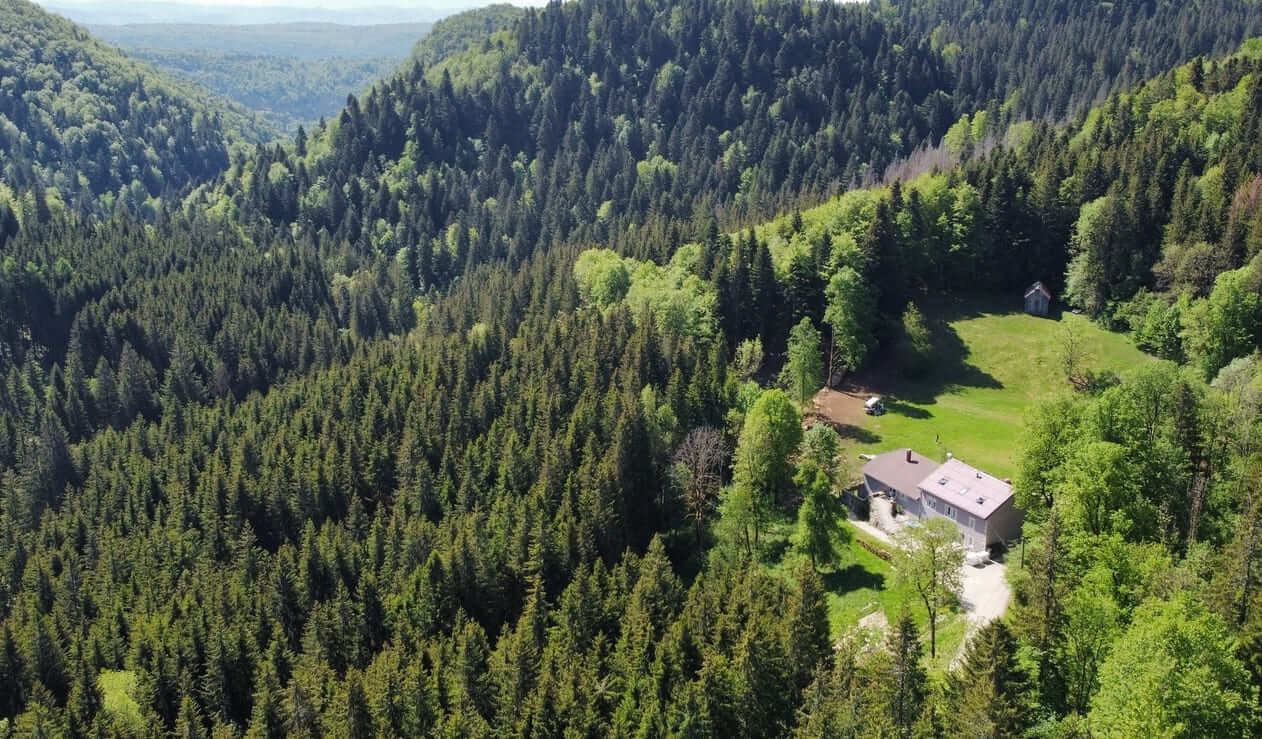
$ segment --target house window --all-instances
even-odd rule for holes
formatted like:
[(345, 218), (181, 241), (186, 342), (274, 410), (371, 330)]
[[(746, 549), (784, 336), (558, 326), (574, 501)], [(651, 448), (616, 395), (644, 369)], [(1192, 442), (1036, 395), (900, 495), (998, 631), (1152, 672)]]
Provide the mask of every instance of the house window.
[(975, 516), (969, 515), (968, 525), (970, 529), (975, 529), (976, 527)]
[(944, 514), (948, 517), (954, 518), (954, 509), (950, 504), (945, 505), (945, 510)]

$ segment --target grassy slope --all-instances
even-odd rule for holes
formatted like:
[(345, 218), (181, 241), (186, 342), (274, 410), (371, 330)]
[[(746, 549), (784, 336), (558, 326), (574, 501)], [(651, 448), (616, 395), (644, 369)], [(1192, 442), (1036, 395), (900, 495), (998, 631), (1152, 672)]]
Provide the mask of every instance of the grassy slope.
[[(1017, 291), (1006, 306), (996, 300), (973, 300), (925, 305), (927, 315), (936, 321), (935, 353), (938, 361), (924, 378), (900, 378), (895, 367), (882, 363), (855, 378), (862, 389), (887, 396), (888, 413), (877, 418), (858, 414), (854, 442), (861, 451), (878, 452), (908, 446), (939, 460), (948, 452), (999, 477), (1013, 476), (1025, 410), (1039, 398), (1067, 387), (1059, 364), (1066, 330), (1076, 331), (1087, 356), (1083, 365), (1098, 370), (1123, 371), (1150, 358), (1134, 347), (1124, 335), (1105, 331), (1081, 316), (1066, 314), (1040, 319), (1012, 309), (1021, 299)], [(862, 395), (846, 401), (861, 404)]]

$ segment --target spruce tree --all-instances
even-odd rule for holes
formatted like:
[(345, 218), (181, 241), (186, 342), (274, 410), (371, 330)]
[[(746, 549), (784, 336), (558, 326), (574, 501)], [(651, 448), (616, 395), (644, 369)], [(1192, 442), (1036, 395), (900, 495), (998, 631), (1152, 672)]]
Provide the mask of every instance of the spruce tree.
[(1017, 643), (1009, 628), (1000, 621), (992, 621), (974, 634), (966, 644), (963, 663), (947, 677), (946, 698), (951, 708), (946, 714), (952, 733), (959, 735), (984, 736), (1018, 736), (1030, 724), (1032, 699), (1028, 677), (1017, 661)]
[(909, 611), (904, 610), (887, 638), (887, 647), (891, 656), (887, 688), (889, 692), (889, 712), (900, 736), (909, 737), (923, 710), (927, 689), (927, 675), (922, 663), (923, 649), (915, 623)]

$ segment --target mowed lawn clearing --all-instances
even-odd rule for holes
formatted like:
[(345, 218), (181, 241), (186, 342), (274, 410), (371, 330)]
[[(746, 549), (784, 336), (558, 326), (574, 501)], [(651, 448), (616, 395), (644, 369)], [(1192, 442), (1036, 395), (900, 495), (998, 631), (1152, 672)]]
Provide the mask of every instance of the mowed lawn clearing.
[[(931, 458), (942, 460), (947, 452), (998, 477), (1012, 477), (1026, 409), (1040, 398), (1068, 387), (1061, 364), (1068, 330), (1076, 336), (1084, 369), (1120, 372), (1152, 359), (1134, 347), (1126, 336), (1104, 330), (1084, 317), (1066, 313), (1043, 319), (1025, 314), (1012, 307), (1018, 298), (1006, 301), (976, 299), (927, 302), (920, 307), (933, 325), (934, 342), (933, 361), (921, 378), (906, 378), (893, 359), (880, 359), (872, 368), (852, 378), (842, 392), (823, 390), (815, 399), (817, 412), (840, 426), (855, 451), (875, 453), (908, 446)], [(866, 416), (861, 404), (873, 394), (885, 397), (886, 415)]]

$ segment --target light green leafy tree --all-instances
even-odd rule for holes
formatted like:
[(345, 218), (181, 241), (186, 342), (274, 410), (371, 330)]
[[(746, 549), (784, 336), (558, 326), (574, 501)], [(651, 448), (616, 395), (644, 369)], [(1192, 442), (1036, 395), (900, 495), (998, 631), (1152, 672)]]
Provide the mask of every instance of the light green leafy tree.
[(850, 538), (849, 532), (841, 522), (845, 514), (837, 494), (843, 473), (840, 452), (840, 438), (835, 430), (825, 424), (816, 424), (805, 432), (798, 456), (798, 470), (794, 480), (803, 496), (793, 542), (798, 551), (810, 558), (813, 567), (817, 569), (823, 564), (836, 564)]
[(1190, 356), (1203, 370), (1207, 379), (1213, 379), (1218, 371), (1233, 359), (1250, 354), (1262, 339), (1262, 299), (1253, 284), (1255, 267), (1247, 267), (1223, 273), (1217, 277), (1214, 287), (1207, 300), (1194, 302), (1184, 323), (1183, 337)]
[(1079, 585), (1065, 600), (1065, 617), (1064, 640), (1058, 658), (1058, 666), (1066, 684), (1067, 699), (1071, 709), (1079, 713), (1086, 713), (1092, 696), (1098, 687), (1098, 672), (1120, 627), (1121, 611), (1114, 598), (1112, 590), (1111, 573), (1106, 567), (1098, 566), (1090, 570)]
[[(825, 290), (827, 302), (823, 320), (831, 327), (834, 350), (829, 353), (847, 369), (854, 370), (862, 365), (872, 347), (872, 329), (875, 318), (875, 304), (871, 294), (871, 287), (858, 272), (848, 266), (843, 266), (834, 274)], [(838, 367), (829, 367), (830, 373), (837, 371)]]
[(764, 350), (760, 336), (742, 341), (737, 347), (732, 362), (732, 368), (742, 380), (749, 380), (756, 374), (761, 367), (764, 359)]
[(1111, 652), (1100, 668), (1100, 689), (1092, 701), (1088, 721), (1092, 734), (1105, 739), (1141, 737), (1235, 737), (1256, 736), (1257, 690), (1235, 653), (1236, 644), (1221, 619), (1190, 598), (1182, 594), (1172, 601), (1150, 600), (1135, 610), (1131, 626), (1114, 644)]
[(1083, 441), (1076, 446), (1066, 463), (1061, 491), (1067, 506), (1068, 520), (1091, 533), (1098, 535), (1113, 531), (1119, 527), (1129, 527), (1146, 522), (1150, 517), (1149, 505), (1140, 496), (1141, 489), (1140, 471), (1130, 456), (1128, 449), (1118, 444), (1104, 441)]
[(1041, 521), (1045, 519), (1053, 504), (1061, 469), (1081, 432), (1077, 419), (1081, 417), (1081, 402), (1073, 396), (1063, 395), (1035, 404), (1027, 414), (1020, 446), (1014, 492), (1017, 504), (1032, 521)]
[(1108, 254), (1115, 224), (1117, 206), (1112, 195), (1099, 198), (1083, 205), (1075, 224), (1070, 246), (1072, 257), (1066, 272), (1065, 298), (1072, 304), (1081, 308), (1092, 316), (1099, 315), (1105, 308), (1110, 297), (1110, 289), (1108, 269)]
[(909, 375), (918, 376), (928, 370), (932, 359), (932, 342), (930, 329), (923, 314), (914, 303), (909, 302), (902, 316), (902, 339), (899, 354), (903, 371)]
[(575, 263), (574, 272), (581, 294), (585, 300), (601, 308), (611, 305), (623, 299), (631, 286), (631, 274), (622, 258), (610, 249), (590, 249), (582, 253)]
[(811, 463), (805, 463), (799, 469), (795, 481), (803, 495), (803, 501), (799, 507), (797, 524), (793, 539), (795, 548), (810, 559), (812, 566), (818, 570), (822, 564), (835, 564), (849, 539), (848, 532), (841, 523), (842, 512), (840, 503), (833, 490), (832, 483), (826, 470)]
[(781, 390), (771, 390), (761, 394), (746, 415), (736, 451), (732, 484), (721, 497), (720, 515), (725, 521), (723, 528), (730, 534), (739, 534), (748, 555), (756, 547), (775, 500), (789, 487), (793, 473), (790, 458), (802, 439), (801, 418), (789, 397)]
[(821, 352), (820, 335), (809, 317), (805, 317), (791, 330), (788, 342), (788, 360), (782, 374), (782, 378), (795, 400), (800, 404), (804, 405), (809, 402), (822, 383), (824, 370)]
[(925, 607), (928, 615), (930, 635), (930, 656), (936, 658), (936, 634), (937, 618), (944, 608), (957, 601), (962, 590), (962, 569), (964, 562), (964, 551), (959, 542), (960, 536), (954, 522), (944, 518), (931, 518), (914, 527), (910, 526), (902, 528), (896, 537), (898, 548), (895, 554), (894, 564), (898, 581), (915, 593)]

